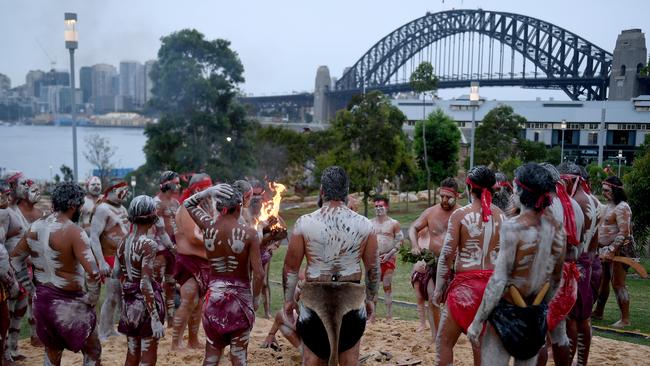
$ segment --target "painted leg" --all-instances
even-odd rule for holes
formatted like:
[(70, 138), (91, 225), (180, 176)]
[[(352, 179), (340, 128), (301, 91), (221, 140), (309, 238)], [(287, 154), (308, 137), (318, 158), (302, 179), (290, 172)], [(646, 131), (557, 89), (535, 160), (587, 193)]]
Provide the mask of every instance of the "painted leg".
[[(568, 319), (563, 319), (551, 333), (551, 339), (553, 354), (553, 359), (556, 366), (567, 366), (571, 364), (573, 357), (572, 351), (574, 352), (571, 346), (575, 342), (570, 340), (569, 335), (569, 328), (573, 327), (573, 331), (575, 332), (575, 321)], [(541, 364), (539, 358), (537, 365)], [(547, 357), (547, 354), (543, 355)], [(577, 342), (577, 335), (576, 340)]]
[(357, 344), (348, 350), (339, 354), (339, 365), (344, 366), (355, 366), (359, 364), (360, 344), (360, 340)]
[(590, 345), (592, 336), (591, 329), (591, 323), (590, 319), (586, 319), (578, 324), (578, 333), (577, 356), (577, 366), (588, 365), (588, 358), (590, 350)]
[(385, 295), (385, 302), (387, 315), (387, 319), (392, 319), (392, 279), (394, 271), (388, 269), (384, 275), (383, 283), (383, 287)]
[(203, 366), (216, 366), (218, 365), (223, 353), (223, 348), (217, 348), (213, 346), (210, 342), (206, 342), (204, 362), (203, 361)]
[(436, 338), (436, 365), (453, 365), (453, 349), (462, 331), (450, 315), (445, 307), (442, 312), (441, 323)]
[(425, 300), (426, 300), (419, 290), (418, 286), (416, 286), (414, 290), (415, 290), (417, 305), (418, 314), (419, 326), (416, 331), (419, 333), (419, 332), (423, 332), (426, 328), (425, 304)]
[(199, 328), (201, 324), (202, 318), (202, 309), (203, 303), (202, 299), (197, 299), (198, 303), (196, 307), (191, 314), (190, 319), (188, 323), (189, 329), (188, 344), (188, 348), (200, 350), (205, 348), (198, 338)]
[(43, 343), (40, 340), (37, 335), (36, 328), (36, 322), (33, 316), (32, 298), (31, 293), (28, 299), (28, 306), (27, 310), (28, 322), (30, 329), (30, 345), (34, 347), (43, 347)]
[(7, 347), (6, 351), (13, 361), (19, 361), (25, 358), (24, 356), (18, 353), (18, 341), (20, 334), (21, 321), (27, 310), (27, 296), (22, 298), (14, 299), (9, 300), (8, 305), (9, 303), (10, 320), (7, 341)]
[(175, 298), (174, 300), (175, 293), (175, 289), (176, 285), (173, 277), (170, 273), (165, 275), (164, 290), (166, 309), (166, 313), (167, 327), (170, 328), (173, 326), (173, 322), (175, 309)]
[(183, 344), (183, 335), (186, 328), (192, 312), (198, 303), (198, 285), (195, 279), (191, 278), (182, 285), (180, 290), (181, 300), (180, 306), (174, 314), (171, 350), (175, 351), (182, 350), (185, 348)]
[(63, 350), (55, 349), (53, 349), (45, 347), (45, 349), (44, 366), (60, 366), (63, 352)]
[(4, 358), (5, 360), (5, 354), (6, 338), (8, 333), (9, 325), (10, 321), (9, 312), (7, 301), (2, 301), (0, 304), (0, 366), (5, 365)]
[(601, 264), (602, 268), (602, 274), (601, 281), (597, 303), (596, 307), (592, 314), (592, 318), (602, 320), (603, 318), (604, 310), (609, 296), (610, 288), (610, 282), (612, 278), (612, 262), (607, 262), (603, 261)]
[(304, 346), (303, 349), (303, 360), (302, 365), (305, 366), (327, 366), (327, 360), (323, 360), (319, 358), (306, 346)]
[(276, 340), (275, 335), (280, 328), (284, 321), (283, 322), (282, 312), (278, 311), (274, 319), (274, 322), (266, 337), (261, 346), (263, 348), (267, 348), (271, 347), (272, 344), (276, 343)]
[(140, 362), (141, 352), (141, 343), (139, 337), (127, 337), (127, 351), (126, 360), (124, 364), (126, 366), (138, 366)]
[(98, 337), (98, 332), (96, 328), (88, 338), (82, 349), (83, 359), (83, 366), (101, 366), (101, 357), (102, 349), (101, 344)]
[(250, 329), (242, 332), (238, 332), (231, 340), (230, 345), (230, 358), (232, 366), (243, 366), (247, 364), (247, 349), (249, 341)]
[(430, 279), (427, 285), (427, 292), (429, 296), (428, 301), (428, 307), (427, 318), (428, 318), (431, 331), (432, 339), (432, 344), (435, 344), (436, 339), (439, 327), (440, 319), (440, 309), (438, 306), (434, 305), (433, 296), (435, 289), (435, 285), (433, 279)]
[(158, 339), (152, 337), (148, 337), (141, 340), (141, 366), (155, 366), (157, 361)]
[(264, 318), (269, 319), (271, 318), (270, 307), (271, 309), (271, 298), (269, 282), (270, 261), (264, 266), (265, 276), (262, 291), (263, 298), (264, 314)]
[(99, 320), (99, 330), (98, 332), (100, 341), (102, 342), (110, 337), (119, 335), (115, 329), (115, 314), (118, 305), (121, 301), (121, 289), (119, 280), (107, 277), (105, 290), (106, 290), (104, 302), (101, 308)]
[(625, 283), (626, 276), (627, 272), (622, 263), (618, 263), (613, 263), (612, 285), (621, 314), (620, 320), (613, 324), (614, 327), (625, 327), (631, 325), (629, 308), (630, 302), (629, 293)]
[[(503, 346), (500, 339), (490, 324), (488, 324), (480, 343), (481, 343), (481, 359), (485, 365), (507, 365), (509, 361), (510, 356)], [(446, 311), (443, 311), (443, 320), (445, 315), (444, 315)]]

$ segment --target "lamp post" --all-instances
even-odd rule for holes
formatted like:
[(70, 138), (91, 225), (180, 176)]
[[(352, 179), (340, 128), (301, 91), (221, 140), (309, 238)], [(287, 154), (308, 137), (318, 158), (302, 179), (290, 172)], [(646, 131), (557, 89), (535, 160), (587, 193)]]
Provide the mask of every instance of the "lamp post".
[(471, 82), (470, 93), (470, 103), (472, 107), (472, 115), (470, 143), (470, 169), (474, 168), (474, 160), (475, 138), (475, 112), (478, 107), (479, 95), (479, 82)]
[(561, 125), (560, 123), (560, 127), (562, 130), (562, 147), (560, 150), (560, 163), (563, 163), (564, 161), (564, 130), (566, 130), (566, 121), (567, 120), (563, 119)]
[(78, 46), (78, 36), (76, 28), (77, 17), (76, 13), (66, 13), (64, 15), (65, 32), (64, 30), (65, 45), (70, 54), (70, 78), (71, 100), (71, 114), (73, 134), (73, 163), (74, 181), (78, 183), (78, 172), (77, 149), (76, 112), (75, 78), (74, 53)]
[(135, 197), (136, 178), (134, 174), (133, 176), (132, 174), (130, 184), (133, 190), (133, 197)]
[(617, 157), (618, 161), (618, 176), (620, 179), (621, 175), (621, 161), (622, 161), (624, 157), (623, 158), (622, 150), (619, 150), (618, 153)]

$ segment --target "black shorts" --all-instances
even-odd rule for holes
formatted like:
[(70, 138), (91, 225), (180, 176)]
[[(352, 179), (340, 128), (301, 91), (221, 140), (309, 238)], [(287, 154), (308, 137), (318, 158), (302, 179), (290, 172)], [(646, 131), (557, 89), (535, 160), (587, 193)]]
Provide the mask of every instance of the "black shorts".
[(544, 301), (539, 305), (531, 305), (525, 308), (518, 307), (501, 298), (499, 303), (488, 317), (490, 323), (499, 337), (506, 351), (516, 359), (521, 360), (527, 360), (537, 355), (542, 346), (545, 344), (547, 331), (547, 305)]
[[(301, 322), (300, 317), (296, 324), (296, 331), (301, 338), (304, 345), (310, 349), (316, 356), (323, 360), (328, 360), (330, 356), (331, 351), (326, 329), (322, 321), (314, 311), (307, 307), (301, 310), (307, 313)], [(365, 308), (348, 312), (342, 317), (339, 339), (339, 353), (349, 350), (356, 345), (361, 338), (365, 330), (366, 322), (366, 317)]]

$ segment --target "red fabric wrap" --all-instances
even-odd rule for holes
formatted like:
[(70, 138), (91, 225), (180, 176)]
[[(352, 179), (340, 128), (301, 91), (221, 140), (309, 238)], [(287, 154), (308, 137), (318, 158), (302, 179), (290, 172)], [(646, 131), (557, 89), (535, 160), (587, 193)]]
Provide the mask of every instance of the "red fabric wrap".
[(188, 198), (192, 195), (195, 190), (200, 189), (202, 190), (207, 188), (211, 186), (212, 182), (211, 178), (207, 177), (206, 178), (189, 186), (189, 187), (184, 190), (179, 201), (181, 204)]
[(603, 181), (602, 184), (607, 185), (611, 187), (622, 189), (624, 189), (624, 186), (620, 185), (621, 186), (605, 181)]
[(242, 279), (236, 278), (223, 279), (215, 278), (210, 282), (203, 308), (202, 321), (207, 340), (213, 347), (222, 348), (229, 345), (233, 336), (242, 331), (252, 329), (254, 323), (255, 317), (253, 306), (253, 298), (250, 286), (250, 282)]
[(446, 301), (447, 307), (452, 317), (465, 333), (475, 316), (481, 303), (485, 289), (493, 270), (474, 270), (456, 273), (450, 285), (446, 295)]
[(500, 181), (502, 182), (497, 182), (494, 187), (499, 188), (503, 187), (504, 188), (509, 188), (512, 192), (513, 188), (510, 182), (506, 181)]
[(560, 284), (558, 290), (550, 302), (548, 308), (547, 319), (548, 329), (550, 333), (561, 321), (567, 317), (576, 302), (577, 296), (577, 286), (580, 273), (575, 262), (570, 261), (566, 261), (563, 266), (563, 272)]
[[(537, 209), (542, 209), (546, 201), (551, 202), (551, 196), (549, 192), (544, 192), (546, 193), (541, 194), (538, 199), (535, 205), (536, 210)], [(533, 189), (528, 187), (520, 181), (519, 180), (515, 178), (515, 183), (523, 189), (529, 192), (538, 194), (539, 192)]]
[(447, 192), (455, 196), (456, 197), (458, 197), (458, 192), (455, 190), (451, 188), (447, 187), (441, 187), (440, 190), (446, 192)]
[(577, 230), (575, 220), (575, 215), (571, 201), (569, 196), (564, 185), (558, 182), (556, 185), (556, 192), (559, 199), (561, 203), (563, 208), (564, 218), (564, 222), (565, 230), (567, 234), (567, 243), (574, 246), (579, 244), (579, 241), (577, 237)]
[(127, 186), (129, 185), (124, 181), (122, 181), (118, 183), (108, 187), (104, 192), (104, 198), (106, 198), (110, 192), (116, 189)]
[(467, 178), (466, 183), (473, 189), (477, 189), (481, 190), (481, 199), (482, 211), (481, 211), (483, 222), (488, 222), (489, 218), (492, 214), (491, 208), (492, 200), (492, 195), (488, 188), (482, 187), (478, 185), (469, 178)]
[(111, 270), (113, 269), (115, 262), (115, 256), (105, 256), (104, 258), (106, 262), (109, 266)]
[(380, 264), (381, 274), (381, 281), (383, 281), (384, 275), (386, 271), (391, 270), (395, 270), (396, 268), (396, 256), (393, 256), (392, 258), (387, 261)]

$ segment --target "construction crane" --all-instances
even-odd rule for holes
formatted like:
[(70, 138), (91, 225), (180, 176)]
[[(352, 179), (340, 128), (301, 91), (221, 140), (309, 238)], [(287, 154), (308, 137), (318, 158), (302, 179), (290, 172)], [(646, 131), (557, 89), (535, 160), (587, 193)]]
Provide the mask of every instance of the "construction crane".
[(48, 59), (50, 63), (50, 69), (53, 70), (54, 70), (57, 62), (52, 58), (40, 42), (36, 37), (35, 40), (41, 49)]

